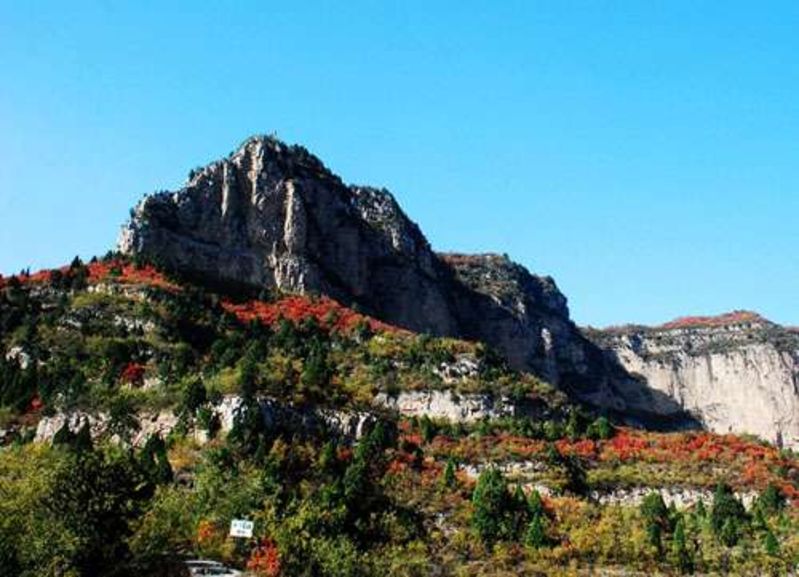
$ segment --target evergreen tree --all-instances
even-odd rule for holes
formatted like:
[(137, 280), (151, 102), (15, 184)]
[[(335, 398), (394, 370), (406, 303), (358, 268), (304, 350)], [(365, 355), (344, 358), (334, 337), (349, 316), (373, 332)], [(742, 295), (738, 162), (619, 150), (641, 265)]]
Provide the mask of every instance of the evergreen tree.
[(573, 409), (569, 413), (567, 423), (565, 429), (566, 435), (571, 441), (577, 440), (580, 436), (582, 428), (578, 412)]
[(195, 416), (198, 409), (202, 407), (207, 401), (207, 390), (199, 377), (191, 378), (184, 389), (181, 401), (181, 407), (180, 409), (181, 417), (189, 419)]
[(719, 539), (721, 543), (728, 547), (732, 547), (736, 545), (740, 537), (739, 525), (735, 518), (731, 517), (725, 519), (721, 528), (718, 534)]
[(707, 516), (707, 510), (705, 505), (703, 501), (699, 499), (695, 507), (694, 514), (699, 518), (704, 520)]
[(320, 452), (318, 459), (318, 464), (319, 468), (323, 473), (328, 474), (334, 473), (337, 465), (337, 459), (336, 446), (334, 441), (330, 440), (325, 444)]
[(757, 500), (757, 507), (766, 515), (774, 515), (783, 509), (785, 504), (785, 498), (779, 488), (772, 483), (770, 483)]
[(429, 443), (435, 438), (436, 434), (435, 426), (426, 414), (421, 417), (420, 423), (420, 429), (422, 438), (425, 443)]
[(530, 511), (531, 515), (544, 514), (544, 510), (542, 497), (538, 491), (534, 489), (530, 494), (528, 501), (528, 507)]
[(693, 564), (690, 552), (687, 546), (685, 532), (685, 523), (683, 519), (679, 518), (676, 523), (672, 540), (671, 554), (674, 563), (681, 573), (685, 574), (693, 571)]
[(648, 541), (660, 554), (663, 546), (662, 537), (669, 524), (669, 512), (660, 493), (652, 491), (644, 499), (640, 507), (641, 513), (645, 520)]
[(509, 505), (510, 497), (507, 490), (507, 482), (501, 471), (495, 467), (490, 467), (483, 471), (479, 477), (472, 498), (473, 509), (472, 525), (485, 545), (489, 546), (506, 537), (508, 530), (507, 512), (511, 509)]
[(764, 547), (767, 554), (772, 557), (779, 557), (780, 553), (780, 549), (778, 541), (774, 534), (771, 530), (767, 530), (766, 535), (764, 541)]
[(329, 383), (331, 372), (327, 359), (327, 352), (320, 341), (314, 340), (309, 354), (305, 360), (300, 378), (301, 383), (311, 394), (321, 393)]
[(712, 511), (710, 517), (711, 527), (721, 542), (728, 546), (732, 546), (736, 544), (740, 535), (740, 527), (746, 520), (746, 512), (743, 506), (733, 493), (731, 487), (721, 482), (717, 487), (714, 494)]
[(454, 460), (450, 457), (447, 462), (443, 475), (442, 480), (442, 485), (447, 488), (452, 488), (456, 486), (457, 482), (456, 472), (456, 468)]
[(76, 451), (80, 452), (83, 451), (93, 451), (93, 443), (91, 435), (91, 429), (88, 420), (84, 420), (83, 424), (75, 436), (73, 445)]
[(173, 478), (173, 472), (167, 456), (166, 446), (160, 435), (150, 435), (141, 451), (139, 458), (142, 469), (147, 477), (155, 484), (165, 484), (171, 482)]
[(52, 446), (61, 446), (72, 447), (74, 440), (74, 435), (71, 430), (68, 423), (64, 421), (64, 423), (53, 436), (52, 441)]
[(533, 548), (538, 549), (547, 545), (547, 538), (544, 526), (543, 517), (543, 513), (535, 513), (530, 521), (525, 535), (525, 544)]

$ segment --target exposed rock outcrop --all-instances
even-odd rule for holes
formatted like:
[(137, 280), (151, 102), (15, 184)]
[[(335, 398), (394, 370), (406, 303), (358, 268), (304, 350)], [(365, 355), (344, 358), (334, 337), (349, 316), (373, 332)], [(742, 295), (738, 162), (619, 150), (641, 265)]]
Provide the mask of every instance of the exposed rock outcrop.
[[(524, 268), (499, 255), (436, 255), (417, 226), (405, 215), (391, 194), (384, 190), (346, 185), (303, 147), (288, 146), (271, 137), (253, 137), (227, 158), (192, 173), (185, 187), (173, 193), (162, 192), (147, 197), (135, 208), (118, 246), (123, 253), (144, 256), (174, 269), (212, 279), (294, 293), (322, 293), (382, 320), (415, 331), (487, 342), (503, 354), (513, 368), (530, 370), (588, 402), (620, 412), (638, 411), (652, 393), (611, 365), (599, 349), (586, 339), (570, 320), (566, 300), (551, 278), (532, 275)], [(630, 394), (634, 405), (628, 405), (624, 395)]]
[[(737, 312), (717, 317), (703, 317), (680, 319), (655, 328), (633, 326), (586, 332), (599, 345), (607, 349), (607, 354), (653, 389), (661, 392), (700, 419), (709, 430), (721, 433), (751, 433), (783, 446), (799, 447), (799, 335), (753, 313)], [(667, 417), (674, 409), (674, 405), (654, 403), (652, 410)]]
[[(367, 412), (350, 410), (340, 410), (321, 407), (311, 407), (299, 408), (267, 398), (263, 398), (258, 401), (266, 428), (285, 430), (298, 433), (305, 433), (324, 430), (348, 441), (356, 440), (368, 432), (376, 421), (375, 415)], [(75, 434), (84, 424), (88, 424), (93, 438), (103, 437), (109, 433), (109, 417), (105, 414), (92, 414), (80, 411), (58, 413), (52, 416), (43, 417), (37, 424), (35, 440), (39, 442), (50, 442), (59, 430), (66, 425)], [(131, 432), (130, 441), (133, 446), (142, 446), (151, 435), (167, 436), (179, 423), (178, 417), (171, 411), (139, 413), (135, 418), (139, 428)], [(219, 404), (213, 407), (213, 412), (218, 420), (220, 433), (227, 433), (233, 428), (236, 413), (243, 402), (238, 395), (230, 395), (223, 398)], [(193, 433), (196, 440), (202, 442), (206, 440), (206, 432), (195, 428)]]

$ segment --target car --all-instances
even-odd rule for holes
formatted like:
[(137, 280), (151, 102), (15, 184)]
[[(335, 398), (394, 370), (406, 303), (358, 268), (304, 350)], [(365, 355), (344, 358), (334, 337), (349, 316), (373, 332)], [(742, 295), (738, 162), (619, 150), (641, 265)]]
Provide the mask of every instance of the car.
[(191, 577), (207, 576), (222, 577), (241, 577), (242, 573), (235, 569), (226, 566), (218, 561), (198, 559), (184, 561), (184, 565), (188, 570)]

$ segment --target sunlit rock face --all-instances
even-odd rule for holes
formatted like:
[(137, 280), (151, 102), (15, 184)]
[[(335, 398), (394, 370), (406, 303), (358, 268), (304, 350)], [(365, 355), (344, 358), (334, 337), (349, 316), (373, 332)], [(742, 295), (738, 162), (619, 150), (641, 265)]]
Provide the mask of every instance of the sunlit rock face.
[[(651, 388), (661, 392), (698, 417), (709, 430), (721, 433), (750, 433), (781, 445), (799, 448), (799, 334), (768, 321), (753, 313), (739, 312), (718, 317), (681, 319), (656, 328), (631, 326), (600, 331), (588, 331), (589, 336), (632, 374), (640, 377)], [(670, 407), (656, 407), (655, 411), (666, 412)]]
[[(407, 217), (391, 194), (383, 189), (346, 185), (303, 147), (287, 145), (271, 137), (252, 137), (228, 157), (190, 173), (188, 181), (180, 190), (149, 195), (140, 202), (122, 233), (119, 248), (125, 254), (144, 257), (202, 279), (292, 293), (323, 294), (387, 322), (414, 331), (486, 342), (499, 352), (513, 368), (531, 371), (589, 403), (645, 421), (650, 415), (649, 406), (657, 402), (668, 405), (670, 399), (652, 399), (653, 393), (629, 377), (582, 334), (569, 318), (568, 303), (551, 278), (536, 276), (504, 256), (489, 254), (473, 255), (435, 254), (417, 225)], [(669, 413), (672, 424), (679, 423), (679, 406)]]

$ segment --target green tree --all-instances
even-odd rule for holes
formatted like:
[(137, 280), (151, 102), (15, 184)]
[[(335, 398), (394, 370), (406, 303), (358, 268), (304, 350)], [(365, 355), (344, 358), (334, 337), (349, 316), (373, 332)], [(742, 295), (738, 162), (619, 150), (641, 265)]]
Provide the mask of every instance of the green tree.
[(587, 434), (589, 437), (595, 440), (606, 440), (612, 438), (615, 431), (609, 420), (604, 416), (600, 416), (588, 427)]
[(201, 407), (207, 403), (207, 391), (202, 381), (199, 377), (194, 377), (189, 379), (187, 384), (185, 385), (180, 403), (180, 413), (183, 418), (192, 418)]
[(506, 513), (509, 508), (509, 498), (506, 479), (500, 470), (495, 467), (489, 467), (482, 472), (478, 479), (472, 498), (473, 509), (472, 524), (483, 543), (490, 546), (507, 535), (507, 526)]
[(444, 472), (442, 478), (442, 485), (446, 488), (454, 488), (457, 484), (456, 470), (455, 461), (450, 457), (447, 461)]
[(171, 482), (173, 478), (173, 472), (167, 456), (166, 446), (162, 438), (158, 434), (149, 436), (139, 455), (141, 466), (146, 476), (155, 484), (166, 484)]
[(737, 543), (741, 532), (741, 527), (747, 520), (746, 512), (743, 506), (733, 493), (729, 485), (719, 483), (714, 493), (713, 504), (710, 516), (711, 527), (721, 542), (727, 546), (732, 546)]
[(109, 415), (107, 431), (112, 436), (116, 435), (123, 443), (130, 443), (132, 435), (140, 429), (140, 425), (136, 416), (135, 408), (129, 398), (124, 395), (116, 395), (112, 401), (109, 410)]
[(137, 516), (143, 502), (151, 496), (140, 470), (128, 452), (115, 450), (105, 453), (90, 451), (72, 454), (63, 466), (56, 470), (50, 490), (43, 500), (41, 513), (52, 518), (74, 543), (69, 564), (82, 575), (107, 575), (129, 556), (125, 540), (129, 532), (129, 522)]
[(566, 435), (569, 439), (573, 441), (579, 438), (582, 431), (582, 424), (578, 410), (572, 409), (569, 413), (565, 429)]
[(669, 525), (669, 512), (662, 497), (659, 492), (653, 491), (646, 495), (640, 507), (640, 511), (645, 521), (648, 540), (649, 544), (655, 548), (660, 553), (663, 548), (662, 538)]
[(320, 394), (329, 383), (332, 372), (327, 359), (327, 351), (324, 345), (319, 340), (315, 339), (311, 345), (311, 349), (303, 365), (300, 381), (304, 388), (309, 391), (312, 395)]
[(428, 416), (425, 413), (420, 420), (420, 426), (421, 434), (422, 438), (425, 443), (429, 443), (435, 438), (436, 434), (436, 430), (435, 426)]
[(677, 520), (672, 539), (671, 554), (673, 563), (681, 573), (685, 574), (693, 572), (693, 561), (686, 542), (685, 527), (685, 520), (681, 517)]
[(525, 535), (525, 544), (533, 548), (538, 549), (547, 546), (547, 538), (544, 526), (543, 514), (539, 512), (532, 515), (532, 518), (528, 525)]
[(767, 554), (772, 557), (780, 557), (780, 550), (779, 543), (774, 534), (771, 530), (767, 530), (766, 535), (764, 541), (764, 547)]
[(772, 483), (771, 482), (759, 497), (758, 497), (756, 505), (758, 509), (767, 515), (774, 515), (783, 509), (785, 504), (785, 497), (777, 486)]

